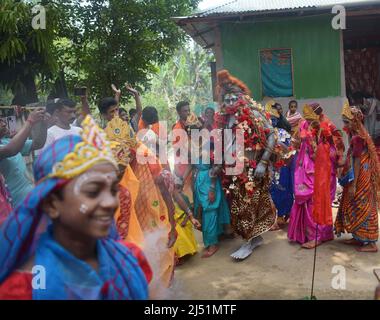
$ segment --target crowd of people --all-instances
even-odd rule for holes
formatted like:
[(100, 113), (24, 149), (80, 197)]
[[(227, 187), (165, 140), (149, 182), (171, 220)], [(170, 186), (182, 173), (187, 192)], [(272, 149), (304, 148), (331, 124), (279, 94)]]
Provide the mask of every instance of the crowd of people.
[[(348, 143), (344, 144), (344, 137), (318, 103), (305, 104), (300, 113), (296, 100), (290, 100), (287, 113), (280, 104), (272, 100), (263, 106), (252, 99), (250, 89), (224, 69), (217, 76), (218, 111), (208, 107), (202, 116), (195, 116), (188, 101), (179, 101), (176, 107), (178, 118), (170, 134), (159, 118), (157, 109), (153, 106), (142, 107), (139, 92), (126, 83), (125, 88), (135, 99), (136, 108), (128, 111), (120, 107), (121, 90), (112, 85), (115, 96), (102, 99), (99, 104), (100, 123), (93, 119), (86, 96), (81, 97), (82, 111), (78, 116), (75, 101), (60, 98), (49, 100), (45, 108), (35, 108), (15, 136), (9, 137), (5, 121), (0, 123), (0, 299), (145, 299), (160, 296), (162, 289), (170, 287), (175, 269), (199, 251), (194, 231), (201, 230), (203, 245), (202, 258), (212, 258), (224, 240), (240, 236), (243, 240), (243, 245), (230, 256), (237, 261), (246, 260), (263, 241), (262, 234), (281, 229), (288, 225), (288, 239), (309, 250), (346, 232), (353, 236), (346, 244), (356, 246), (359, 252), (377, 252), (380, 179), (380, 102), (356, 92), (342, 108), (342, 120)], [(32, 269), (37, 265), (46, 268), (46, 289), (34, 286)], [(35, 151), (34, 169), (34, 183), (27, 176), (28, 171), (23, 157)], [(334, 223), (332, 207), (338, 182), (344, 189)], [(174, 160), (171, 165), (166, 148), (169, 140), (174, 153)], [(208, 132), (195, 138), (194, 131)]]

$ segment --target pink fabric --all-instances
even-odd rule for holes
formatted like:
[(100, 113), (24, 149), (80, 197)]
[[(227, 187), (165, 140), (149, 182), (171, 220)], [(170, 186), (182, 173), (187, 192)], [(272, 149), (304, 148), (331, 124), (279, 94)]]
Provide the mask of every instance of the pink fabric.
[(0, 224), (5, 220), (7, 216), (11, 213), (12, 209), (10, 203), (10, 197), (8, 191), (5, 186), (5, 182), (3, 177), (0, 173)]
[[(294, 179), (295, 183), (295, 188), (294, 192), (295, 196), (295, 201), (291, 211), (288, 233), (288, 239), (302, 244), (311, 240), (315, 240), (317, 225), (313, 220), (313, 203), (314, 181), (314, 162), (311, 157), (312, 153), (312, 148), (309, 142), (309, 138), (305, 138), (302, 142), (297, 160)], [(333, 226), (318, 226), (317, 241), (325, 241), (333, 239)], [(307, 121), (301, 122), (301, 130), (307, 130), (309, 125), (308, 125)], [(331, 176), (335, 183), (331, 183), (332, 187), (336, 188), (336, 177)]]

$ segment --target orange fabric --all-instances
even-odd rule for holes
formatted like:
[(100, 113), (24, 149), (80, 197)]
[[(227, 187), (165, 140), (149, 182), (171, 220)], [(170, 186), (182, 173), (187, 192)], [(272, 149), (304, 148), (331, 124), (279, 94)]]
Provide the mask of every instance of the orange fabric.
[[(145, 124), (145, 122), (140, 118), (138, 125), (138, 130), (148, 129), (149, 127), (149, 126)], [(152, 124), (150, 128), (153, 131), (158, 135), (159, 135), (159, 122)]]
[[(183, 177), (185, 173), (188, 166), (187, 164), (175, 163), (175, 172), (178, 176)], [(176, 121), (178, 122), (173, 126), (173, 130), (176, 129), (180, 129), (184, 130), (186, 129), (184, 124), (180, 121)], [(175, 142), (174, 140), (173, 145), (180, 143), (180, 137), (176, 137)]]
[[(175, 129), (179, 129), (186, 130), (186, 128), (184, 124), (180, 121), (177, 121), (175, 125), (174, 125), (172, 129), (174, 130)], [(180, 137), (176, 137), (176, 140), (172, 143), (178, 143), (180, 139)]]
[[(147, 163), (148, 166), (153, 177), (154, 178), (158, 176), (162, 171), (163, 170), (162, 166), (157, 158), (158, 157), (155, 157), (156, 159), (155, 163)], [(145, 145), (143, 143), (139, 143), (137, 149), (139, 153), (140, 154), (145, 156), (143, 157), (148, 157), (149, 155), (153, 156), (153, 154), (151, 150)], [(136, 162), (136, 160), (133, 161)]]
[(313, 201), (314, 205), (313, 212), (314, 221), (320, 225), (333, 225), (332, 214), (331, 199), (330, 190), (331, 178), (331, 174), (330, 145), (326, 142), (321, 142), (317, 147), (315, 163), (315, 173), (314, 188)]
[[(171, 227), (169, 220), (169, 215), (167, 207), (163, 199), (160, 191), (156, 185), (150, 169), (147, 165), (140, 165), (137, 161), (133, 161), (131, 165), (137, 179), (141, 182), (138, 195), (135, 206), (138, 215), (138, 219), (145, 236), (144, 250), (149, 262), (152, 248), (157, 248), (163, 244), (166, 245)], [(151, 263), (154, 270), (153, 288), (157, 285), (169, 287), (173, 273), (174, 267), (174, 247), (160, 252), (158, 261), (154, 259)], [(157, 230), (159, 234), (158, 243), (148, 243), (147, 237), (151, 234), (155, 234)]]

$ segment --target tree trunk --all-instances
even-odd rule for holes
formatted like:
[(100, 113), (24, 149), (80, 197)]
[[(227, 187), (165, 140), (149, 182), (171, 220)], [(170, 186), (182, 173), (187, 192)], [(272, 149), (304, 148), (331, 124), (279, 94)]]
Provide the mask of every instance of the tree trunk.
[(34, 75), (30, 74), (20, 75), (19, 81), (23, 84), (20, 86), (16, 86), (18, 87), (13, 88), (12, 92), (14, 96), (14, 97), (12, 101), (12, 105), (17, 105), (24, 106), (27, 104), (39, 102), (38, 101), (37, 89), (34, 80)]
[(56, 80), (53, 88), (48, 97), (48, 101), (49, 100), (57, 98), (68, 98), (68, 93), (65, 78), (64, 72), (62, 69), (59, 73), (59, 77)]

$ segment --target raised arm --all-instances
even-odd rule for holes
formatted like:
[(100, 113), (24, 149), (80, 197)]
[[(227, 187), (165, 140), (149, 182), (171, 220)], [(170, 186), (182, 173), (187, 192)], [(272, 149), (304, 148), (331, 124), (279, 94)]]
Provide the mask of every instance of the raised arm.
[(114, 93), (114, 97), (117, 102), (117, 106), (118, 108), (120, 104), (121, 90), (117, 88), (116, 87), (113, 83), (111, 86), (111, 87)]
[[(20, 152), (24, 146), (27, 139), (31, 133), (33, 128), (36, 124), (44, 119), (45, 110), (42, 108), (40, 108), (35, 110), (30, 113), (26, 122), (16, 135), (14, 136), (8, 144), (0, 148), (0, 160), (14, 156)], [(46, 140), (46, 135), (45, 138)]]
[(86, 90), (86, 95), (80, 97), (82, 106), (82, 114), (85, 118), (86, 115), (92, 114), (91, 113), (88, 101), (87, 91)]
[(11, 140), (7, 145), (3, 146), (0, 147), (0, 160), (8, 158), (14, 156), (18, 153), (20, 152), (24, 145), (26, 140), (29, 136), (31, 132), (32, 128), (32, 122), (28, 120), (19, 131)]
[(38, 150), (44, 147), (47, 138), (48, 122), (45, 114), (45, 110), (44, 112), (44, 119), (38, 122), (33, 126), (32, 133), (32, 139), (33, 143), (31, 149), (32, 151), (37, 150)]
[(128, 83), (125, 83), (125, 86), (129, 93), (131, 93), (135, 99), (136, 109), (137, 112), (135, 117), (136, 117), (135, 121), (138, 123), (142, 115), (142, 105), (140, 95), (138, 91), (130, 86)]
[(81, 124), (87, 115), (91, 115), (91, 111), (89, 105), (87, 92), (86, 90), (86, 95), (80, 97), (81, 102), (82, 106), (82, 112), (78, 118), (77, 119), (77, 126), (81, 126)]

